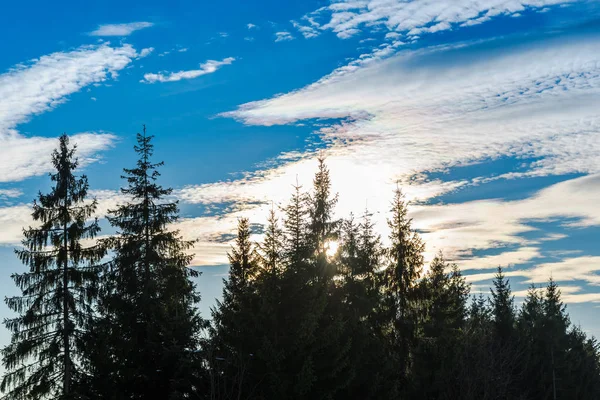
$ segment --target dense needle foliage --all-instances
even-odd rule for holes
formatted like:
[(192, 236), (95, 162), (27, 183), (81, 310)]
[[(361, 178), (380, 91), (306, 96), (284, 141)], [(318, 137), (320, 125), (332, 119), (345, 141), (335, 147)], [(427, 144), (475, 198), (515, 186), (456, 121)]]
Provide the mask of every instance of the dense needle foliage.
[(4, 322), (12, 336), (11, 343), (2, 350), (3, 364), (8, 372), (4, 375), (0, 388), (5, 394), (5, 399), (39, 399), (52, 398), (65, 399), (78, 398), (77, 390), (73, 390), (73, 382), (85, 376), (85, 371), (79, 367), (86, 344), (84, 339), (93, 311), (94, 300), (97, 293), (98, 264), (105, 251), (98, 245), (83, 246), (82, 240), (95, 238), (100, 229), (97, 220), (92, 219), (97, 204), (95, 200), (87, 201), (88, 182), (85, 176), (78, 177), (74, 174), (79, 164), (74, 157), (75, 146), (69, 147), (68, 135), (62, 135), (59, 140), (59, 148), (52, 153), (52, 161), (55, 171), (49, 176), (53, 185), (49, 194), (40, 193), (33, 205), (32, 217), (36, 225), (24, 230), (23, 248), (17, 249), (16, 254), (28, 268), (27, 272), (13, 274), (13, 279), (23, 295), (6, 299), (6, 304), (19, 315)]

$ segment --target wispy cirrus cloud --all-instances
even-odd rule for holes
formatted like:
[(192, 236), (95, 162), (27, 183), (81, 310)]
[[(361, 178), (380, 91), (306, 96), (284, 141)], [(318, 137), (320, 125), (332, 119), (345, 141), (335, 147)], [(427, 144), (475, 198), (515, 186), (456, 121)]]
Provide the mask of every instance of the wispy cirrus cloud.
[(0, 189), (0, 199), (6, 199), (17, 198), (21, 196), (23, 194), (21, 190), (17, 189)]
[(291, 23), (304, 37), (308, 39), (317, 37), (320, 33), (317, 29), (321, 26), (311, 18), (306, 18), (311, 24), (304, 25), (296, 21), (292, 20)]
[(290, 32), (286, 31), (280, 31), (275, 33), (275, 42), (290, 41), (295, 39), (293, 35)]
[(600, 171), (600, 162), (595, 155), (599, 151), (600, 139), (596, 133), (600, 125), (600, 115), (592, 100), (600, 96), (600, 58), (596, 55), (600, 47), (600, 37), (583, 37), (579, 42), (557, 39), (492, 50), (485, 46), (439, 48), (402, 52), (384, 59), (380, 57), (362, 58), (360, 63), (353, 63), (302, 89), (269, 99), (245, 104), (235, 111), (223, 114), (248, 124), (269, 126), (313, 119), (342, 119), (321, 130), (321, 136), (338, 144), (331, 151), (356, 154), (357, 158), (384, 160), (395, 166), (398, 176), (413, 171), (429, 171), (507, 155), (537, 158), (521, 175), (563, 174), (572, 172), (591, 173)]
[[(364, 30), (369, 30), (375, 27), (383, 27), (388, 30), (398, 32), (408, 36), (417, 36), (427, 33), (431, 33), (480, 24), (502, 15), (516, 15), (528, 10), (544, 12), (551, 6), (574, 3), (579, 0), (457, 0), (450, 2), (422, 0), (338, 0), (307, 15), (303, 19), (309, 22), (303, 26), (310, 30), (311, 34), (316, 34), (321, 31), (333, 31), (338, 37), (345, 39), (353, 36)], [(322, 21), (317, 24), (316, 20)]]
[[(108, 43), (97, 46), (84, 46), (69, 52), (58, 52), (35, 59), (14, 68), (0, 76), (0, 163), (0, 182), (16, 181), (47, 172), (50, 167), (50, 152), (56, 145), (56, 139), (44, 137), (24, 137), (15, 128), (20, 124), (26, 122), (33, 116), (49, 111), (68, 100), (68, 96), (89, 85), (116, 78), (119, 72), (131, 63), (139, 55), (130, 44), (112, 48)], [(79, 155), (83, 163), (95, 160), (94, 154), (111, 146), (115, 139), (114, 135), (106, 134), (85, 133), (73, 136), (73, 140), (79, 144)]]
[(152, 47), (148, 47), (150, 48), (145, 48), (140, 51), (139, 54), (139, 58), (143, 58), (146, 57), (156, 50)]
[[(424, 232), (423, 236), (430, 245), (431, 250), (442, 249), (452, 258), (462, 260), (461, 265), (466, 269), (479, 269), (494, 268), (500, 265), (525, 264), (542, 256), (539, 240), (531, 240), (524, 237), (525, 233), (537, 231), (530, 223), (537, 222), (568, 220), (565, 224), (565, 228), (574, 228), (600, 226), (600, 209), (594, 200), (600, 196), (600, 174), (594, 174), (560, 182), (542, 190), (523, 200), (505, 201), (498, 199), (473, 201), (455, 204), (425, 205), (413, 207), (411, 214), (415, 222), (415, 226)], [(473, 257), (473, 250), (501, 249), (508, 245), (518, 250), (509, 250), (494, 256), (482, 257)], [(550, 236), (543, 239), (550, 240), (558, 239), (562, 237)]]
[(98, 36), (102, 37), (111, 36), (128, 36), (136, 31), (154, 26), (154, 23), (142, 21), (143, 22), (137, 22), (117, 24), (107, 24), (99, 25), (97, 29), (89, 33), (90, 36)]
[(232, 56), (219, 61), (213, 60), (209, 60), (201, 64), (199, 69), (174, 72), (148, 73), (144, 75), (144, 79), (140, 82), (148, 83), (165, 82), (173, 82), (185, 79), (192, 79), (215, 72), (223, 66), (232, 64), (235, 60)]

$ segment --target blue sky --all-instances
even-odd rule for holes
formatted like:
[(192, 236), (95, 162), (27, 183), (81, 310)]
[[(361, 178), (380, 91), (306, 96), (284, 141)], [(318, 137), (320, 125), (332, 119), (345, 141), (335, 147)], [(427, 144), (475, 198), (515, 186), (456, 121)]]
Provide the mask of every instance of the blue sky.
[[(600, 5), (590, 0), (457, 0), (449, 1), (351, 0), (234, 2), (147, 2), (136, 6), (113, 1), (9, 4), (1, 12), (0, 104), (0, 291), (8, 295), (17, 293), (8, 275), (23, 268), (12, 254), (24, 226), (30, 223), (28, 206), (38, 191), (48, 189), (49, 155), (62, 131), (74, 136), (90, 185), (100, 202), (99, 215), (122, 200), (118, 193), (121, 169), (135, 163), (132, 145), (143, 122), (155, 139), (157, 159), (166, 161), (162, 176), (181, 203), (182, 220), (178, 227), (187, 239), (197, 239), (194, 264), (205, 272), (199, 280), (204, 316), (221, 290), (221, 279), (226, 273), (226, 240), (241, 215), (261, 224), (272, 204), (285, 203), (296, 179), (308, 189), (319, 153), (327, 157), (335, 189), (340, 195), (338, 215), (359, 214), (368, 206), (384, 238), (387, 233), (385, 217), (397, 181), (412, 202), (411, 215), (427, 243), (427, 260), (440, 249), (463, 268), (475, 292), (486, 291), (495, 267), (503, 265), (519, 298), (530, 283), (543, 284), (551, 274), (561, 285), (573, 322), (600, 336), (600, 302), (600, 157)], [(0, 331), (0, 344), (8, 341), (7, 333)], [(7, 316), (6, 308), (0, 305), (0, 316)]]

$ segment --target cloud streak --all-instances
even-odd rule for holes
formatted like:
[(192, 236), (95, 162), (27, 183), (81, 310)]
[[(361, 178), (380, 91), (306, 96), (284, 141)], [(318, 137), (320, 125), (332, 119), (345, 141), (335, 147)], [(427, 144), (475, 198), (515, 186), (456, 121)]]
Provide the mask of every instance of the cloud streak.
[(108, 37), (109, 36), (128, 36), (136, 31), (140, 30), (154, 26), (154, 24), (150, 22), (132, 22), (134, 23), (112, 24), (107, 24), (99, 25), (97, 29), (89, 33), (90, 36)]
[(286, 31), (275, 32), (275, 42), (290, 41), (295, 39), (293, 35), (290, 32)]
[(199, 69), (174, 72), (168, 73), (164, 72), (158, 73), (148, 73), (144, 75), (144, 79), (140, 82), (148, 83), (165, 82), (174, 82), (186, 79), (193, 79), (205, 75), (214, 73), (223, 66), (232, 64), (235, 60), (232, 56), (219, 61), (213, 60), (209, 60), (201, 64)]

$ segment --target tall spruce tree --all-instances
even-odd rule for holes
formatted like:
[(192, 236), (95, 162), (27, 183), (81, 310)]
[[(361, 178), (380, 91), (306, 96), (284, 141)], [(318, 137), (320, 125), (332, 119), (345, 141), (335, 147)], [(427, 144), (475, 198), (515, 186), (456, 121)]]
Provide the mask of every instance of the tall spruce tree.
[(328, 246), (338, 242), (341, 221), (333, 218), (338, 195), (332, 193), (330, 174), (324, 159), (321, 155), (318, 159), (318, 168), (313, 181), (313, 189), (309, 199), (308, 210), (310, 221), (308, 226), (311, 249), (313, 254), (311, 264), (315, 266), (316, 279), (317, 284), (312, 287), (313, 297), (312, 301), (323, 306), (321, 315), (317, 315), (316, 344), (312, 358), (318, 379), (313, 396), (318, 396), (324, 399), (333, 396), (341, 390), (345, 389), (352, 377), (352, 371), (349, 361), (349, 356), (351, 341), (348, 329), (347, 322), (344, 317), (344, 290), (334, 277), (342, 277), (339, 273), (334, 257)]
[(565, 358), (568, 347), (568, 331), (570, 324), (569, 316), (566, 312), (566, 308), (561, 299), (561, 293), (555, 281), (551, 277), (545, 290), (542, 305), (544, 316), (542, 324), (543, 328), (543, 341), (544, 345), (542, 349), (544, 357), (546, 361), (545, 376), (546, 387), (550, 389), (547, 394), (549, 398), (561, 398), (568, 394), (560, 383), (566, 378), (569, 373)]
[(341, 315), (332, 311), (339, 302), (333, 302), (332, 298), (333, 292), (328, 274), (335, 270), (325, 252), (325, 242), (330, 239), (329, 233), (333, 233), (331, 220), (332, 202), (328, 172), (323, 163), (320, 177), (315, 178), (315, 185), (324, 185), (328, 187), (316, 187), (312, 197), (302, 193), (300, 185), (296, 185), (289, 204), (283, 208), (284, 214), (284, 252), (283, 263), (285, 267), (281, 277), (280, 319), (278, 324), (281, 328), (279, 337), (280, 349), (276, 358), (281, 361), (282, 374), (279, 378), (282, 390), (279, 398), (304, 399), (323, 399), (330, 398), (347, 384), (347, 378), (343, 369), (347, 367), (348, 342), (340, 340), (343, 330)]
[(236, 399), (248, 397), (257, 383), (254, 379), (253, 360), (259, 346), (257, 328), (254, 324), (258, 308), (255, 281), (259, 273), (259, 260), (251, 240), (251, 232), (248, 218), (241, 218), (238, 223), (237, 234), (235, 244), (229, 252), (230, 269), (228, 279), (224, 281), (223, 298), (212, 311), (214, 325), (213, 338), (213, 357), (210, 361), (216, 370), (221, 372), (222, 379), (217, 381), (213, 388), (218, 398), (229, 399)]
[(385, 290), (385, 273), (381, 273), (384, 250), (382, 244), (380, 235), (376, 233), (374, 223), (372, 222), (371, 215), (368, 210), (365, 210), (359, 228), (359, 233), (357, 254), (359, 261), (359, 268), (364, 275), (362, 282), (365, 287), (367, 297), (370, 301), (370, 312), (367, 317), (370, 327), (376, 335), (382, 335), (384, 331), (385, 321), (384, 302), (382, 296)]
[(459, 392), (456, 386), (456, 369), (462, 332), (466, 319), (468, 298), (470, 289), (456, 264), (449, 264), (440, 251), (430, 264), (429, 270), (420, 283), (422, 296), (425, 304), (425, 314), (423, 324), (422, 334), (418, 339), (415, 351), (415, 379), (422, 385), (416, 387), (415, 397), (418, 393), (425, 394), (427, 398), (455, 398)]
[(499, 265), (493, 283), (494, 287), (491, 291), (491, 301), (495, 328), (497, 337), (501, 343), (505, 343), (509, 341), (514, 331), (516, 315), (515, 314), (514, 297), (512, 293), (509, 281), (506, 277), (501, 267)]
[(284, 316), (289, 312), (282, 307), (282, 277), (284, 273), (283, 255), (284, 245), (283, 231), (280, 227), (274, 208), (269, 211), (263, 242), (257, 246), (262, 271), (257, 280), (257, 292), (259, 299), (259, 308), (255, 316), (259, 343), (254, 365), (257, 377), (263, 381), (256, 393), (258, 398), (284, 398), (287, 388), (285, 371), (281, 370), (285, 359), (285, 336), (286, 328), (282, 323)]
[(100, 315), (91, 338), (98, 344), (90, 350), (90, 363), (94, 376), (89, 384), (92, 397), (116, 399), (146, 399), (150, 398), (173, 399), (187, 398), (195, 391), (201, 367), (196, 355), (199, 344), (198, 334), (205, 324), (197, 313), (196, 304), (200, 298), (191, 279), (199, 274), (188, 267), (193, 257), (186, 252), (194, 244), (181, 238), (179, 232), (170, 228), (178, 220), (178, 204), (168, 200), (172, 190), (161, 186), (156, 182), (160, 174), (157, 169), (164, 163), (152, 163), (153, 146), (144, 126), (143, 133), (137, 135), (137, 144), (134, 148), (139, 157), (135, 168), (124, 170), (128, 186), (120, 190), (128, 201), (109, 213), (109, 221), (119, 232), (106, 242), (115, 255), (110, 270), (105, 276), (99, 310)]
[[(333, 219), (333, 212), (338, 200), (338, 194), (332, 196), (331, 189), (331, 181), (329, 171), (325, 163), (325, 157), (318, 157), (318, 168), (313, 181), (313, 195), (309, 197), (309, 208), (308, 208), (310, 219), (309, 229), (311, 240), (318, 258), (318, 262), (323, 263), (323, 259), (327, 250), (327, 243), (337, 239), (340, 221)], [(319, 271), (321, 275), (332, 275), (326, 271)], [(323, 268), (323, 264), (319, 267)]]
[(20, 315), (6, 320), (5, 324), (12, 335), (11, 343), (2, 350), (3, 364), (7, 371), (0, 386), (0, 390), (5, 393), (4, 399), (76, 399), (81, 398), (73, 383), (81, 379), (87, 372), (81, 369), (82, 351), (86, 344), (83, 338), (93, 311), (93, 305), (96, 294), (98, 271), (97, 264), (104, 255), (104, 250), (98, 245), (85, 246), (81, 241), (94, 238), (100, 230), (97, 220), (91, 219), (97, 207), (96, 199), (87, 202), (88, 182), (85, 175), (79, 177), (74, 174), (79, 162), (74, 158), (76, 146), (69, 147), (69, 137), (65, 134), (59, 138), (59, 148), (52, 153), (52, 162), (56, 171), (50, 175), (53, 186), (49, 194), (40, 194), (34, 203), (32, 216), (37, 225), (24, 230), (23, 249), (16, 250), (19, 259), (29, 267), (29, 272), (12, 275), (13, 280), (22, 292), (21, 296), (6, 298), (7, 307)]
[(500, 377), (506, 377), (495, 381), (496, 386), (492, 389), (504, 397), (511, 397), (516, 396), (519, 391), (518, 387), (514, 383), (517, 376), (521, 375), (522, 364), (520, 365), (522, 350), (519, 341), (515, 340), (516, 328), (516, 310), (509, 280), (504, 273), (503, 269), (499, 266), (493, 281), (493, 288), (490, 289), (491, 295), (490, 299), (493, 318), (492, 348), (494, 356), (491, 361), (496, 374)]
[(283, 225), (284, 238), (283, 243), (283, 253), (286, 265), (286, 271), (293, 275), (298, 275), (301, 280), (305, 279), (309, 280), (314, 275), (309, 266), (309, 260), (312, 255), (311, 252), (307, 219), (308, 212), (307, 207), (307, 198), (306, 194), (302, 192), (302, 186), (296, 183), (293, 188), (292, 196), (289, 202), (283, 209), (284, 214)]
[(301, 399), (309, 396), (314, 387), (314, 383), (317, 378), (312, 359), (318, 320), (322, 314), (325, 305), (315, 301), (315, 285), (316, 275), (314, 266), (311, 262), (314, 255), (309, 234), (308, 223), (307, 197), (300, 185), (295, 184), (289, 203), (283, 207), (283, 260), (284, 268), (281, 277), (281, 297), (279, 303), (281, 309), (279, 325), (281, 328), (280, 345), (282, 349), (280, 356), (284, 360), (281, 368), (282, 374), (275, 379), (279, 381), (281, 394), (281, 398)]
[(522, 382), (519, 382), (523, 392), (533, 397), (536, 393), (542, 394), (548, 390), (547, 379), (544, 378), (545, 373), (541, 372), (547, 369), (545, 353), (541, 339), (544, 335), (543, 320), (544, 322), (543, 296), (538, 288), (532, 284), (529, 288), (518, 315), (516, 324), (519, 344), (522, 351), (520, 359), (520, 363), (522, 367)]
[(368, 211), (366, 211), (361, 223), (357, 224), (352, 216), (343, 222), (337, 261), (342, 272), (345, 303), (343, 308), (345, 317), (344, 338), (351, 341), (349, 360), (350, 368), (347, 372), (350, 383), (340, 394), (339, 398), (358, 398), (365, 399), (396, 398), (395, 376), (396, 372), (385, 346), (379, 318), (381, 298), (378, 275), (382, 251), (380, 239), (375, 233)]
[(273, 282), (277, 282), (283, 270), (282, 262), (283, 256), (283, 232), (279, 225), (275, 210), (272, 208), (269, 213), (267, 221), (267, 226), (263, 243), (258, 245), (259, 249), (258, 254), (263, 269), (263, 273)]
[(420, 317), (419, 294), (416, 285), (423, 267), (423, 260), (424, 244), (417, 233), (411, 227), (412, 220), (408, 217), (407, 203), (401, 190), (397, 188), (395, 192), (391, 210), (391, 216), (388, 220), (390, 231), (390, 246), (387, 250), (388, 264), (386, 271), (386, 305), (391, 325), (390, 337), (393, 352), (399, 363), (400, 378), (404, 379), (410, 371), (411, 349), (416, 335), (418, 322)]

